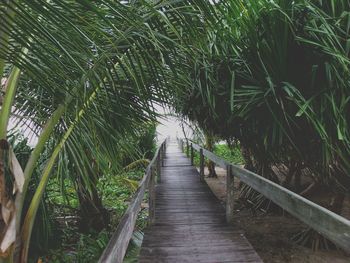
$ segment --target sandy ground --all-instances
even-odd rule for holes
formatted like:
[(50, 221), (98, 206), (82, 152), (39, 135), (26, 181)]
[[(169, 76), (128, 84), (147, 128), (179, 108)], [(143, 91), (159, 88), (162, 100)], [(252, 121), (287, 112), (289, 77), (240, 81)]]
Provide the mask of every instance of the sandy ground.
[[(298, 220), (287, 214), (275, 215), (270, 213), (257, 215), (248, 209), (236, 210), (235, 212), (235, 218), (234, 223), (238, 228), (243, 229), (248, 239), (265, 263), (271, 263), (346, 263), (350, 263), (350, 255), (346, 255), (343, 251), (337, 250), (317, 251), (295, 244), (290, 238), (307, 227)], [(225, 204), (226, 188), (226, 171), (220, 168), (216, 168), (218, 178), (205, 178), (208, 184), (216, 196)], [(238, 189), (239, 181), (235, 180), (235, 188)], [(238, 190), (235, 192), (238, 196)]]

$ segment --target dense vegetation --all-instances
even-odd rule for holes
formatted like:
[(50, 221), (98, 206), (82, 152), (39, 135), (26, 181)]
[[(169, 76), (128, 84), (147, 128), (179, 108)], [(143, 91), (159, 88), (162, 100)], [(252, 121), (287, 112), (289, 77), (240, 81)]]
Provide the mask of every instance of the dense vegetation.
[[(78, 197), (80, 219), (85, 220), (80, 227), (80, 231), (105, 225), (109, 219), (97, 188), (100, 176), (105, 175), (120, 174), (122, 169), (150, 149), (140, 149), (134, 144), (157, 117), (155, 106), (166, 102), (171, 90), (170, 80), (178, 73), (174, 66), (176, 61), (176, 46), (188, 43), (192, 37), (196, 37), (197, 25), (201, 24), (199, 6), (189, 5), (186, 1), (175, 4), (165, 2), (153, 4), (140, 1), (132, 1), (123, 3), (105, 0), (93, 1), (20, 1), (2, 1), (0, 5), (0, 74), (1, 78), (0, 145), (0, 177), (7, 187), (1, 191), (3, 225), (1, 239), (1, 262), (27, 262), (30, 242), (36, 217), (40, 217), (40, 207), (51, 176), (57, 176), (60, 189), (64, 187), (68, 178)], [(27, 160), (19, 164), (13, 151), (14, 145), (9, 144), (8, 124), (10, 119), (20, 127), (26, 127), (30, 134), (38, 139), (35, 148), (31, 150)], [(96, 214), (103, 215), (92, 220)]]
[[(82, 185), (77, 184), (74, 177), (64, 177), (57, 173), (52, 174), (45, 193), (40, 205), (34, 227), (31, 242), (31, 262), (37, 262), (38, 258), (46, 262), (96, 262), (107, 244), (119, 220), (126, 210), (128, 202), (135, 191), (147, 165), (154, 152), (155, 146), (155, 125), (146, 127), (143, 134), (137, 138), (133, 138), (133, 146), (140, 154), (132, 155), (124, 154), (122, 162), (125, 166), (118, 171), (108, 168), (101, 169), (98, 175), (92, 196), (88, 192), (86, 197), (82, 199)], [(21, 163), (26, 163), (32, 149), (27, 143), (27, 139), (22, 136), (16, 134), (10, 137), (13, 142), (15, 153)], [(29, 186), (28, 195), (32, 196), (39, 178), (39, 173), (35, 172)], [(138, 230), (140, 231), (145, 227), (147, 214), (143, 209), (138, 222)]]
[[(321, 204), (337, 213), (341, 213), (345, 196), (349, 194), (350, 179), (349, 94), (350, 75), (349, 66), (349, 41), (350, 1), (332, 1), (302, 0), (298, 1), (278, 0), (245, 1), (223, 1), (216, 5), (218, 17), (214, 26), (207, 29), (206, 41), (197, 44), (195, 49), (191, 49), (185, 59), (187, 63), (181, 80), (183, 89), (173, 96), (173, 105), (177, 113), (201, 128), (206, 138), (217, 138), (231, 142), (238, 142), (245, 161), (245, 167), (302, 195), (308, 197), (314, 193), (324, 193), (328, 200)], [(266, 203), (260, 195), (247, 187), (242, 187), (241, 196), (254, 200), (255, 208)], [(316, 241), (316, 247), (325, 243)], [(300, 239), (308, 239), (310, 235), (306, 235)]]
[[(246, 167), (303, 195), (320, 186), (325, 186), (333, 193), (327, 207), (339, 213), (350, 185), (349, 84), (350, 79), (349, 58), (350, 3), (346, 0), (236, 0), (209, 2), (204, 0), (172, 1), (138, 1), (6, 0), (0, 3), (0, 77), (1, 81), (0, 112), (0, 177), (2, 213), (2, 229), (0, 238), (1, 262), (27, 262), (30, 244), (32, 257), (36, 258), (49, 242), (29, 242), (44, 232), (48, 241), (50, 228), (48, 222), (69, 211), (79, 217), (77, 229), (84, 234), (94, 229), (104, 239), (103, 229), (113, 220), (109, 209), (121, 214), (140, 174), (133, 168), (142, 166), (152, 154), (154, 127), (157, 116), (156, 106), (169, 105), (179, 117), (188, 119), (202, 130), (206, 147), (230, 158), (223, 146), (214, 146), (214, 141), (225, 140), (231, 145), (239, 146)], [(16, 138), (10, 131), (9, 120), (17, 127), (26, 127), (28, 133), (38, 139), (34, 148), (29, 147), (26, 139)], [(89, 240), (86, 234), (77, 243), (76, 252)], [(304, 177), (312, 179), (309, 185), (301, 184)], [(215, 176), (213, 165), (208, 163), (211, 175)], [(72, 257), (92, 257), (77, 253)], [(69, 233), (64, 233), (62, 237), (69, 238)], [(103, 241), (96, 251), (105, 246)]]
[[(348, 21), (350, 21), (348, 1), (280, 1), (225, 1), (218, 5), (218, 25), (208, 31), (206, 42), (198, 47), (188, 59), (187, 77), (183, 81), (185, 91), (173, 96), (173, 104), (178, 113), (199, 125), (208, 135), (231, 141), (239, 141), (247, 168), (284, 185), (300, 193), (321, 185), (327, 185), (334, 193), (329, 205), (331, 209), (338, 212), (345, 194), (349, 191), (350, 180), (349, 159), (350, 149), (348, 129), (349, 116), (349, 47), (348, 42), (349, 32)], [(302, 175), (310, 177), (313, 182), (305, 187), (300, 184)], [(282, 172), (276, 172), (273, 166), (284, 172), (284, 178), (280, 176)]]

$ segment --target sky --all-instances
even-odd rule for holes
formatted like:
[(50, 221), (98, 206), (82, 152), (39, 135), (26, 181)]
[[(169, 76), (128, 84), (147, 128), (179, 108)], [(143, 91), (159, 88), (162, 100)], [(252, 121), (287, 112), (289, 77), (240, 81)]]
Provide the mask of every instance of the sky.
[[(158, 118), (159, 125), (157, 127), (157, 142), (161, 142), (168, 136), (173, 139), (177, 137), (184, 137), (183, 134), (181, 126), (181, 122), (176, 117), (170, 116), (166, 113), (170, 112), (162, 107), (158, 106), (156, 109), (158, 113), (164, 115), (160, 118)], [(29, 139), (28, 144), (33, 147), (35, 146), (37, 142), (37, 138), (29, 129), (25, 129), (24, 125), (23, 127), (17, 127), (25, 137)], [(14, 127), (14, 120), (10, 118), (9, 127), (10, 129)]]
[(159, 119), (157, 120), (161, 123), (157, 126), (157, 129), (158, 141), (162, 141), (168, 136), (169, 136), (173, 139), (177, 137), (183, 137), (182, 129), (181, 128), (180, 123), (175, 117), (167, 116), (166, 119)]

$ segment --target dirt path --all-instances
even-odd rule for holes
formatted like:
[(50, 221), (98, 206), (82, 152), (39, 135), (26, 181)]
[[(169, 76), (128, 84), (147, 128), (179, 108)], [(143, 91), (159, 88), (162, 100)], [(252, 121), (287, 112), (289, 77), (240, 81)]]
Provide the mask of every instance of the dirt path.
[[(350, 255), (346, 255), (344, 252), (335, 250), (331, 251), (318, 251), (316, 252), (311, 249), (297, 245), (290, 238), (307, 227), (303, 223), (287, 214), (283, 215), (266, 214), (264, 215), (257, 215), (248, 209), (236, 210), (235, 215), (235, 224), (240, 228), (244, 230), (248, 239), (265, 263), (350, 263)], [(226, 171), (220, 168), (216, 168), (218, 176), (218, 178), (205, 178), (208, 184), (216, 196), (224, 203), (226, 194)], [(235, 180), (235, 189), (238, 189), (239, 180)], [(235, 192), (238, 196), (238, 191)]]

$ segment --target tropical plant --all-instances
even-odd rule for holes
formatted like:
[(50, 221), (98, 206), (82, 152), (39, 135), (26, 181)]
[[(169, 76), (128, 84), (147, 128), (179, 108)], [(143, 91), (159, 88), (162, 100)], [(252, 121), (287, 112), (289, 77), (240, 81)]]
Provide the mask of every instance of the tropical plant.
[[(7, 165), (3, 160), (8, 154), (12, 155), (10, 162), (12, 166), (19, 168), (6, 140), (7, 128), (11, 114), (15, 114), (19, 125), (25, 125), (38, 136), (38, 141), (24, 169), (24, 185), (17, 188), (16, 206), (12, 206), (11, 222), (16, 222), (16, 232), (12, 226), (6, 230), (12, 236), (9, 240), (2, 236), (1, 257), (6, 261), (26, 262), (33, 224), (39, 205), (52, 170), (64, 168), (62, 160), (68, 156), (69, 160), (85, 181), (89, 181), (88, 171), (91, 166), (91, 159), (87, 158), (86, 151), (87, 147), (93, 159), (110, 158), (106, 163), (114, 165), (113, 158), (120, 149), (128, 150), (126, 135), (137, 135), (137, 128), (141, 124), (155, 119), (156, 115), (152, 103), (163, 103), (170, 89), (166, 80), (168, 75), (177, 74), (172, 62), (177, 60), (174, 46), (183, 44), (193, 37), (202, 22), (197, 6), (185, 2), (170, 2), (152, 3), (135, 1), (122, 3), (103, 0), (91, 2), (83, 1), (19, 1), (3, 1), (0, 5), (0, 75), (5, 82), (0, 115), (0, 139), (4, 141), (1, 148), (1, 165)], [(29, 183), (40, 156), (44, 149), (51, 151), (51, 155), (42, 171), (41, 178), (27, 212), (22, 210)], [(11, 173), (13, 177), (23, 178), (18, 169)], [(196, 0), (203, 8), (204, 12), (208, 12), (208, 7)], [(22, 224), (22, 212), (25, 216)], [(15, 246), (12, 244), (17, 236)], [(8, 228), (10, 222), (5, 222)]]
[[(174, 94), (173, 103), (175, 110), (180, 114), (199, 124), (202, 129), (226, 140), (238, 140), (248, 168), (276, 182), (281, 183), (303, 195), (307, 195), (310, 190), (320, 184), (326, 185), (335, 194), (329, 202), (329, 208), (339, 213), (344, 194), (349, 192), (350, 178), (349, 154), (350, 154), (348, 130), (350, 101), (349, 84), (350, 77), (349, 70), (349, 1), (332, 1), (300, 0), (296, 1), (278, 0), (271, 1), (265, 0), (241, 1), (221, 1), (216, 6), (218, 16), (217, 27), (208, 29), (205, 44), (197, 45), (186, 61), (187, 67), (183, 74), (183, 90)], [(309, 176), (313, 182), (309, 185), (301, 185), (301, 176)], [(281, 170), (288, 170), (284, 174)]]

